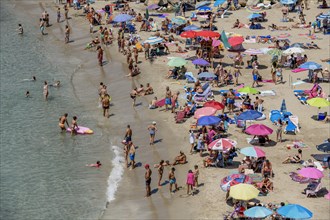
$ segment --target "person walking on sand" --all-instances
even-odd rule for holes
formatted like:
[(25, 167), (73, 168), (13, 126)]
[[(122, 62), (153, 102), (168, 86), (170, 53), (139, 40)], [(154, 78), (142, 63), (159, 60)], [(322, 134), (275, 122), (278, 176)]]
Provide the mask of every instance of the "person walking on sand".
[(68, 20), (69, 17), (68, 16), (69, 9), (66, 3), (64, 6), (65, 15), (65, 19)]
[(65, 28), (65, 42), (66, 44), (69, 43), (70, 31), (70, 29), (68, 25), (66, 25)]
[(43, 92), (43, 93), (44, 98), (47, 102), (49, 93), (48, 89), (48, 85), (47, 81), (44, 81)]
[(200, 186), (198, 184), (198, 180), (199, 172), (198, 165), (195, 165), (194, 168), (194, 173), (195, 183), (196, 187)]
[(102, 66), (103, 64), (103, 50), (100, 45), (99, 47), (98, 45), (97, 49), (98, 55), (97, 54), (99, 65)]
[(165, 100), (165, 111), (169, 110), (168, 109), (168, 106), (172, 104), (171, 99), (172, 94), (171, 91), (167, 85), (166, 89)]
[(129, 152), (130, 164), (131, 168), (130, 168), (131, 170), (135, 168), (135, 156), (136, 150), (134, 145), (130, 140)]
[(133, 48), (133, 50), (135, 63), (138, 64), (138, 50), (135, 45)]
[(192, 194), (193, 195), (194, 195), (193, 190), (194, 185), (195, 187), (195, 179), (194, 174), (191, 169), (190, 171), (189, 169), (187, 176), (186, 185), (187, 183), (187, 195), (190, 195), (190, 189)]
[(44, 31), (45, 27), (45, 21), (41, 18), (40, 17), (40, 22), (39, 27), (42, 34), (43, 35), (45, 35)]
[(132, 128), (131, 130), (130, 125), (127, 125), (127, 128), (125, 132), (125, 136), (124, 139), (126, 142), (127, 143), (130, 141), (132, 141)]
[(133, 100), (133, 103), (132, 104), (134, 108), (136, 104), (135, 105), (137, 94), (138, 96), (137, 88), (135, 88), (131, 91), (130, 96)]
[(159, 176), (158, 183), (158, 184), (159, 189), (161, 186), (161, 182), (164, 170), (164, 160), (161, 160), (158, 167), (158, 178)]
[[(175, 173), (175, 169), (176, 168), (172, 167), (169, 173), (169, 183), (170, 183), (169, 187), (170, 193), (174, 193), (174, 192), (178, 191), (178, 187), (176, 181)], [(175, 186), (175, 190), (173, 192), (172, 189), (173, 185)]]
[(191, 154), (193, 154), (195, 143), (195, 136), (193, 131), (191, 130), (189, 130), (189, 141), (191, 146), (190, 153)]
[(71, 123), (71, 135), (72, 135), (76, 134), (78, 129), (79, 129), (78, 126), (77, 121), (77, 117), (75, 116), (73, 116), (73, 119)]
[(180, 92), (178, 91), (177, 93), (172, 96), (172, 101), (171, 99), (172, 105), (172, 111), (170, 112), (175, 113), (175, 109), (178, 101), (178, 99)]
[(59, 118), (59, 127), (60, 127), (62, 132), (66, 130), (65, 124), (67, 124), (68, 128), (69, 126), (67, 119), (68, 113), (65, 113), (64, 115)]
[(157, 130), (156, 123), (154, 120), (151, 125), (148, 126), (148, 128), (150, 136), (150, 145), (154, 145), (155, 134)]
[(146, 163), (145, 167), (146, 171), (145, 174), (146, 190), (146, 197), (150, 197), (151, 193), (151, 187), (150, 189), (151, 179), (152, 172), (148, 163), (147, 165)]
[(108, 118), (109, 116), (110, 101), (111, 99), (109, 95), (109, 94), (106, 93), (103, 98), (102, 101), (103, 112), (103, 116)]

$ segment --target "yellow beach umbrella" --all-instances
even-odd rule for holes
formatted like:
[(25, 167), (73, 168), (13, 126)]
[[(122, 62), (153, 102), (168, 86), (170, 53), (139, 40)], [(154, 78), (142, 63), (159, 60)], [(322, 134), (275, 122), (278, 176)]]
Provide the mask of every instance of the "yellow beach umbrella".
[(230, 197), (235, 198), (233, 199), (247, 201), (253, 199), (257, 197), (259, 193), (259, 190), (254, 186), (250, 184), (241, 183), (230, 187)]
[(319, 108), (324, 107), (330, 106), (330, 102), (327, 100), (326, 99), (317, 97), (318, 98), (314, 98), (307, 100), (307, 103), (312, 106), (317, 107)]

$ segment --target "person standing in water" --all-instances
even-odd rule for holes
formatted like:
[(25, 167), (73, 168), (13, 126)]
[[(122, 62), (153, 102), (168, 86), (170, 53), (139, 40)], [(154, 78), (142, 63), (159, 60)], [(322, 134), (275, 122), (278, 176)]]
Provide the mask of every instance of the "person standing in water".
[(126, 130), (124, 139), (126, 142), (127, 143), (130, 141), (132, 141), (132, 128), (131, 130), (130, 125), (127, 125), (127, 129)]
[(161, 182), (164, 170), (164, 160), (161, 160), (158, 167), (158, 177), (159, 175), (158, 185), (159, 189), (161, 186)]
[(135, 168), (135, 154), (136, 150), (134, 144), (130, 141), (129, 153), (130, 163), (131, 168), (130, 168), (131, 170)]
[(98, 55), (97, 54), (98, 58), (98, 61), (100, 66), (104, 65), (103, 64), (103, 50), (100, 45), (99, 47), (98, 45), (97, 49)]
[(71, 123), (71, 135), (76, 134), (78, 129), (79, 129), (78, 126), (77, 121), (77, 117), (75, 116), (73, 116), (73, 119)]
[(18, 34), (21, 34), (22, 36), (23, 32), (23, 28), (21, 24), (18, 24), (18, 30), (17, 28)]
[(67, 124), (68, 128), (69, 126), (67, 119), (68, 113), (65, 113), (64, 115), (59, 118), (59, 127), (60, 127), (62, 132), (66, 130), (65, 124)]
[(146, 197), (150, 197), (151, 193), (151, 187), (150, 189), (151, 179), (152, 172), (148, 163), (147, 165), (146, 163), (145, 167), (146, 171), (145, 174), (146, 190)]
[(65, 42), (66, 44), (69, 43), (70, 31), (70, 29), (68, 25), (66, 25), (65, 28)]
[(49, 93), (48, 89), (48, 85), (47, 81), (44, 81), (43, 92), (43, 93), (44, 98), (47, 102)]
[(41, 17), (40, 20), (40, 25), (39, 23), (40, 30), (43, 36), (44, 35), (45, 35), (44, 31), (45, 27), (45, 22)]
[(154, 120), (151, 125), (148, 126), (148, 128), (150, 136), (150, 145), (154, 145), (155, 134), (157, 130), (156, 123)]
[(110, 97), (109, 94), (106, 93), (103, 98), (102, 101), (103, 112), (103, 116), (108, 118), (109, 116), (110, 101)]

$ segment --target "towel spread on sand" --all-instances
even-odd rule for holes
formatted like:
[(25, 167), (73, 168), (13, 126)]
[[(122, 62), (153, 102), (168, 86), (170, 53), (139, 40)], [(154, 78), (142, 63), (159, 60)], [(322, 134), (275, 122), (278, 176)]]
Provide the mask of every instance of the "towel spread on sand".
[(293, 82), (292, 85), (294, 86), (306, 83), (307, 82), (301, 81), (296, 81), (298, 82)]
[(292, 72), (294, 73), (303, 72), (301, 71), (305, 71), (308, 69), (302, 68), (295, 68), (297, 69), (293, 69)]

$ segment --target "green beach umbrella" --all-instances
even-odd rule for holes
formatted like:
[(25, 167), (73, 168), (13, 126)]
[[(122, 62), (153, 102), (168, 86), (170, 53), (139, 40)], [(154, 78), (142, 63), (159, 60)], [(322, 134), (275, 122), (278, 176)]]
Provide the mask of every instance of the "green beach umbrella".
[(244, 87), (238, 90), (238, 92), (250, 94), (258, 94), (259, 92), (257, 89), (247, 86), (245, 87)]
[(307, 99), (307, 103), (312, 106), (317, 107), (319, 108), (324, 107), (330, 106), (330, 102), (327, 100), (323, 98), (313, 98), (308, 100)]
[(185, 18), (180, 16), (175, 16), (177, 17), (172, 18), (172, 23), (179, 25), (187, 24), (185, 23), (187, 22)]
[(150, 18), (149, 17), (148, 7), (147, 9), (146, 7), (146, 19)]
[(183, 66), (187, 64), (187, 60), (183, 59), (185, 58), (179, 57), (174, 57), (172, 58), (171, 58), (169, 62), (167, 64), (168, 66), (175, 67), (179, 67)]
[(266, 53), (269, 55), (273, 56), (274, 57), (275, 56), (280, 57), (282, 54), (283, 53), (282, 50), (277, 49), (274, 49), (270, 50)]

